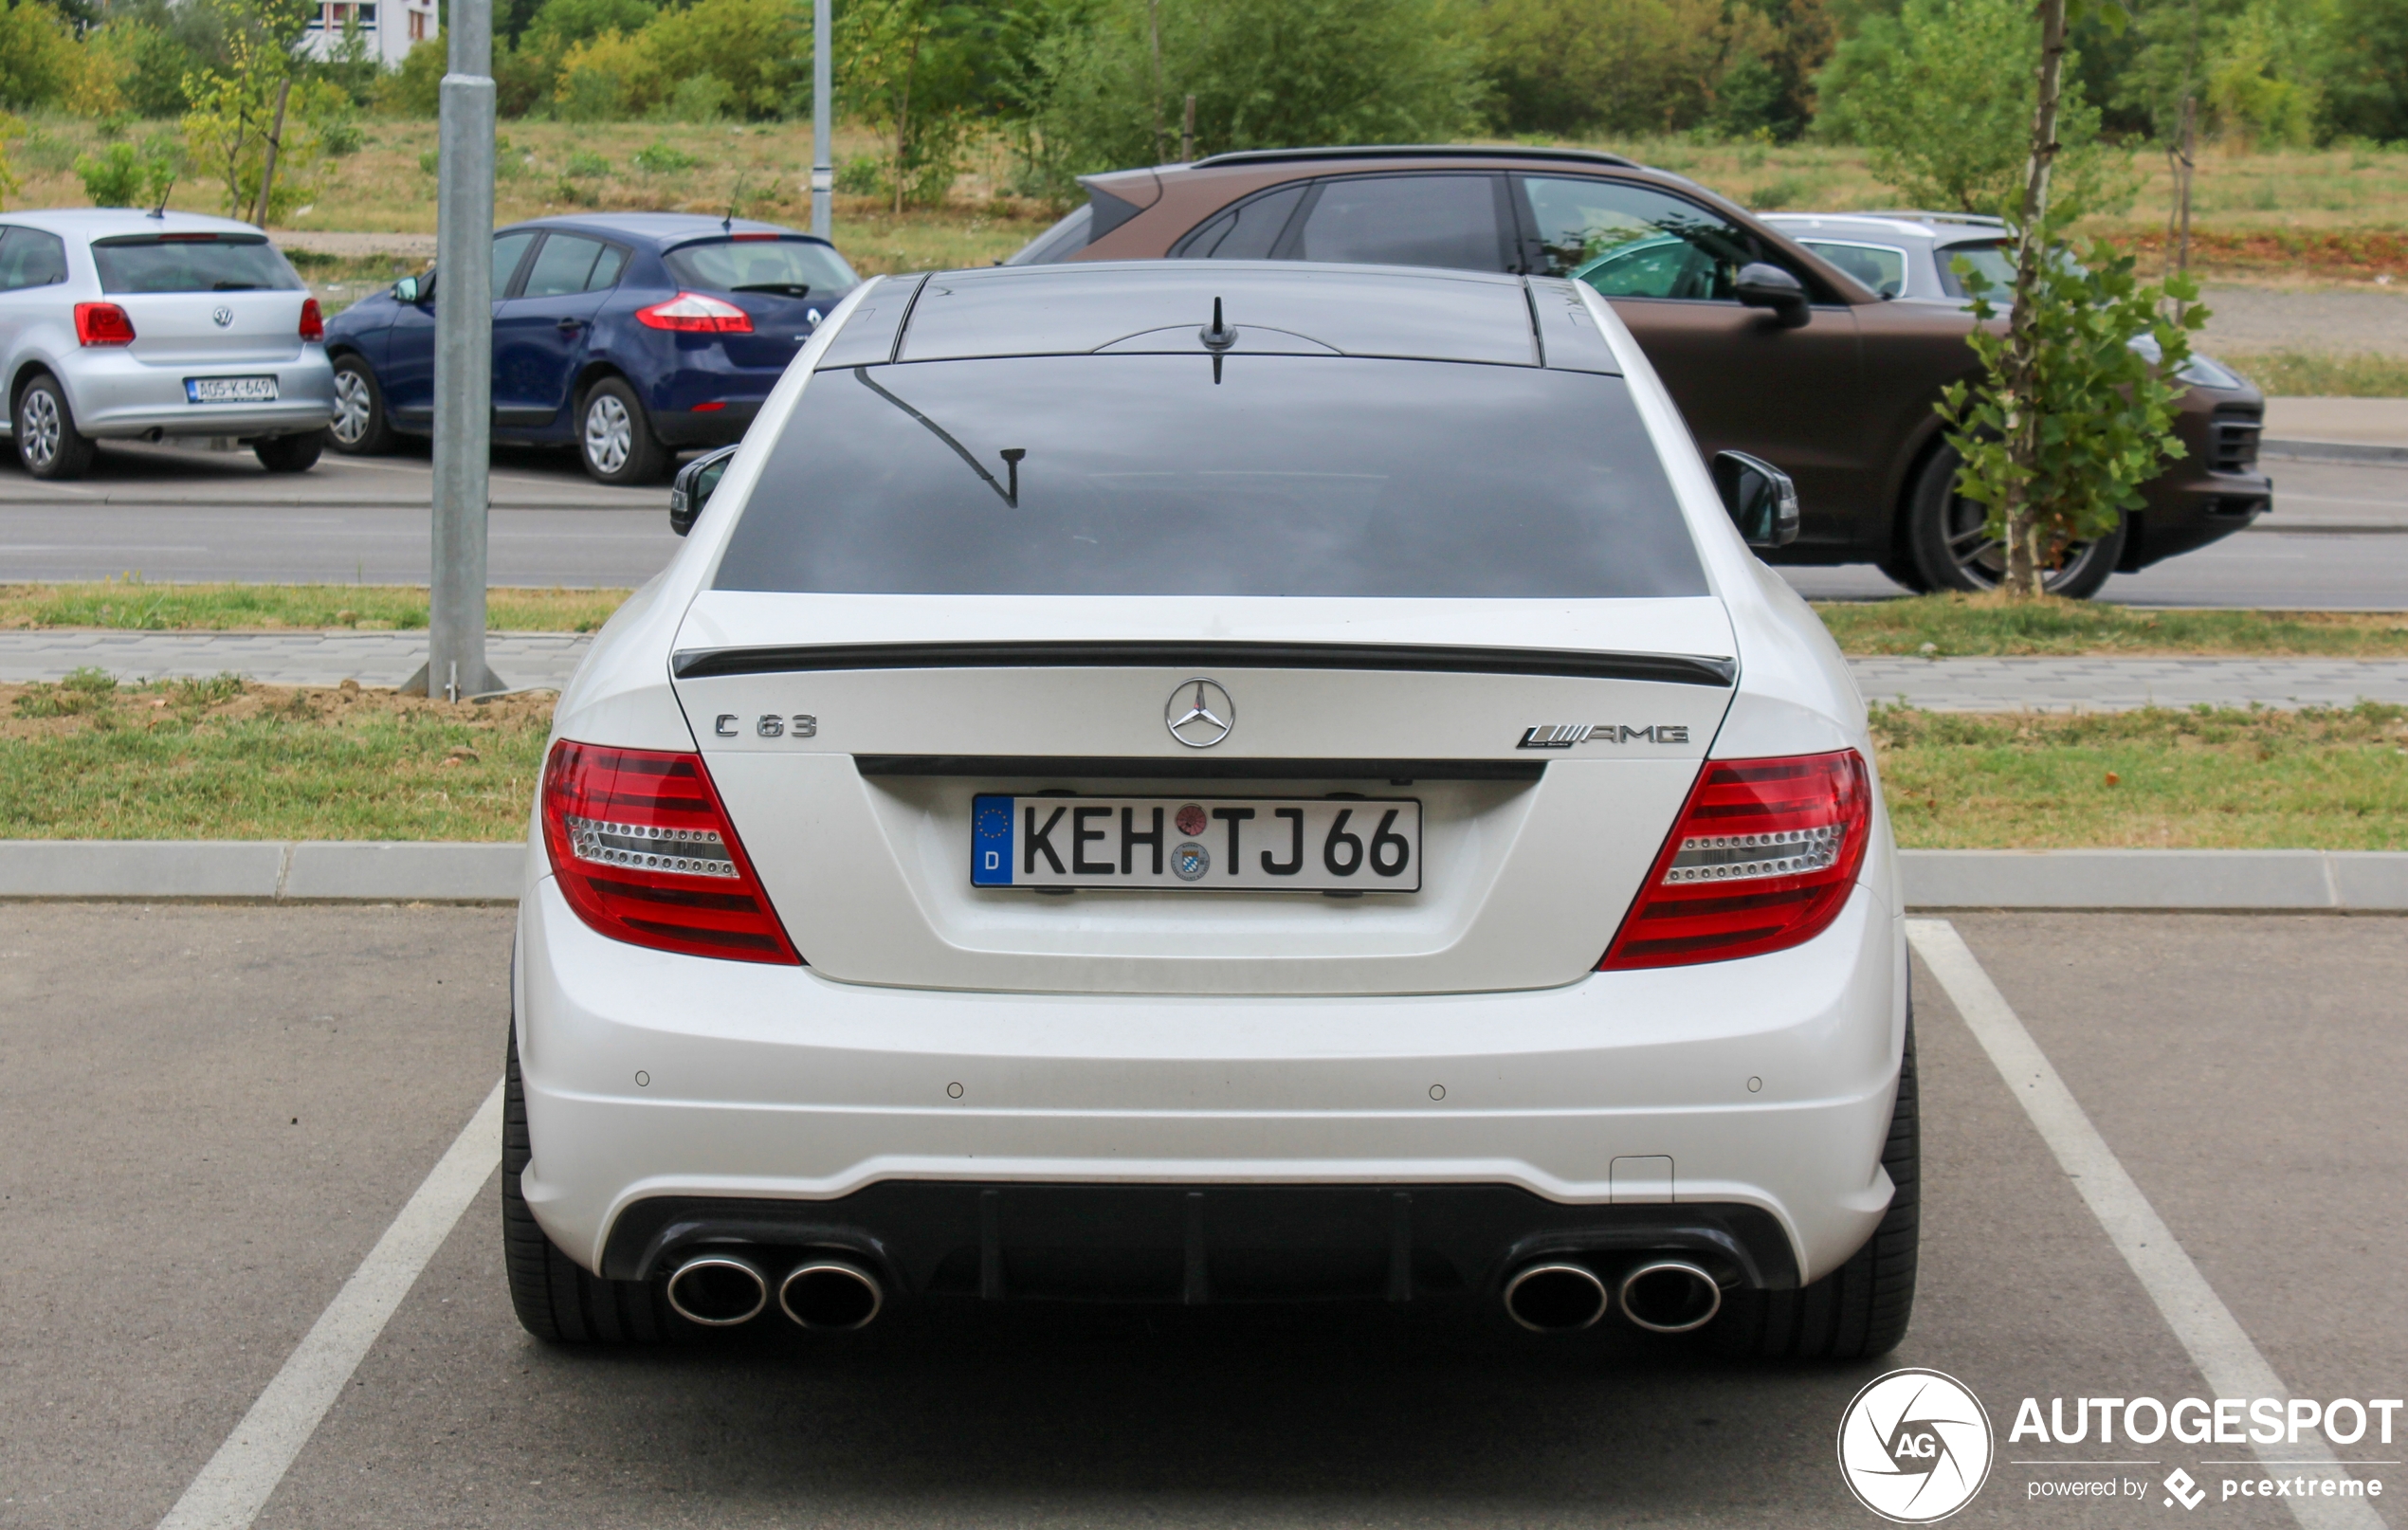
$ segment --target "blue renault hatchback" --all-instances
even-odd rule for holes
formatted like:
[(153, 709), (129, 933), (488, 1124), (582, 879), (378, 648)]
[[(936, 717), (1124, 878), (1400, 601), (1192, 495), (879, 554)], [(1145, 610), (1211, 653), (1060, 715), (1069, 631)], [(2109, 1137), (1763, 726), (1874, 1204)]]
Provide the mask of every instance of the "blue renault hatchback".
[[(493, 436), (498, 443), (575, 446), (590, 476), (612, 485), (654, 482), (666, 476), (679, 448), (720, 446), (738, 440), (801, 344), (858, 278), (831, 244), (775, 225), (671, 213), (613, 213), (544, 218), (512, 225), (494, 236)], [(398, 434), (432, 433), (436, 270), (343, 310), (324, 326), (337, 400), (329, 441), (337, 451), (365, 455), (389, 450)]]

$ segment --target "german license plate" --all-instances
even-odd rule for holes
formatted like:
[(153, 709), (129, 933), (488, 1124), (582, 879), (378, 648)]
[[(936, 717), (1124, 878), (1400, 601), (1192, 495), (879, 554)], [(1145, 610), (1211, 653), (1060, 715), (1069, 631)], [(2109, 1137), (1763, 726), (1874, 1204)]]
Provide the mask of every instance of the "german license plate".
[(279, 398), (278, 378), (272, 375), (252, 376), (192, 377), (185, 379), (188, 402), (193, 404), (271, 402)]
[(1416, 892), (1421, 883), (1420, 803), (1414, 799), (1311, 798), (1220, 799), (979, 795), (974, 805), (971, 880), (975, 886)]

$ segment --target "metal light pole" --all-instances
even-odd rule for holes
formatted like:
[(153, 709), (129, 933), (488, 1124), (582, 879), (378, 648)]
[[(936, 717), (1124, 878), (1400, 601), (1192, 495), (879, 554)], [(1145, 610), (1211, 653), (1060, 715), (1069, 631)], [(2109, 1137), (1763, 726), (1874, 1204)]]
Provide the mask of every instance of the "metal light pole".
[(813, 43), (813, 161), (811, 178), (812, 201), (812, 232), (817, 237), (832, 240), (832, 139), (831, 0), (814, 0)]
[(440, 84), (438, 235), (429, 658), (422, 680), (404, 688), (452, 700), (506, 688), (487, 666), (485, 647), (491, 386), (492, 229), (495, 176), (496, 85), (491, 78), (492, 0), (450, 0), (447, 73)]

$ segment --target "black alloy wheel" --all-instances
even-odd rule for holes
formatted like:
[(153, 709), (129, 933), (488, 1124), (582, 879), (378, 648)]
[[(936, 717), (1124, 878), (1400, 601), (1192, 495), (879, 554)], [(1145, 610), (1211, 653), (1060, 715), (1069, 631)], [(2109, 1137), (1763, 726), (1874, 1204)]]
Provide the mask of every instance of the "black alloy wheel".
[[(1979, 593), (1996, 590), (2005, 576), (2005, 543), (1987, 533), (1988, 507), (1956, 493), (1955, 480), (1962, 460), (1954, 448), (1943, 445), (1932, 454), (1917, 476), (1909, 500), (1906, 529), (1908, 556), (1925, 590)], [(2073, 599), (2089, 599), (2104, 586), (2121, 557), (2127, 533), (2121, 521), (2113, 531), (2094, 540), (2070, 543), (2043, 577), (2047, 593)]]

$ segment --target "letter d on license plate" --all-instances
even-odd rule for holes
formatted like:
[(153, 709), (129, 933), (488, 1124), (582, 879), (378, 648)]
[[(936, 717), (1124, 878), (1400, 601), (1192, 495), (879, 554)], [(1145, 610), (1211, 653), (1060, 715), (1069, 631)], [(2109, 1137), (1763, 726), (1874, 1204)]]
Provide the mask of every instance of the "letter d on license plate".
[(971, 879), (975, 886), (1414, 892), (1421, 887), (1420, 803), (1414, 799), (1254, 799), (1080, 797), (980, 794), (974, 799)]

